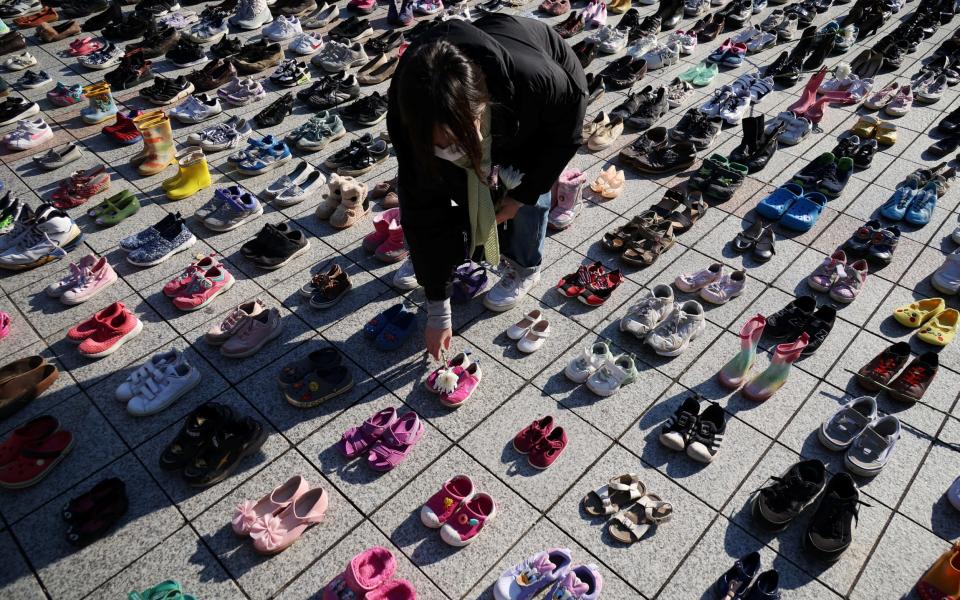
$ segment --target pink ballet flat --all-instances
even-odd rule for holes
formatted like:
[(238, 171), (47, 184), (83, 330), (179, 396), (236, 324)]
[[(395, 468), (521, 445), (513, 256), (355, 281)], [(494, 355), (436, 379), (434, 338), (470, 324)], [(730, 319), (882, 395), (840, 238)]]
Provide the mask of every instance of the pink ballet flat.
[(379, 546), (375, 546), (364, 551), (352, 558), (344, 572), (336, 577), (324, 587), (322, 600), (350, 600), (363, 597), (370, 598), (369, 594), (389, 581), (396, 571), (396, 559), (389, 549)]
[(395, 407), (389, 407), (371, 416), (359, 427), (352, 427), (343, 433), (338, 447), (347, 458), (353, 458), (366, 450), (381, 437), (386, 429), (394, 424), (398, 419)]
[(236, 507), (232, 521), (232, 526), (235, 533), (242, 536), (248, 535), (257, 521), (268, 515), (275, 515), (288, 506), (309, 489), (309, 484), (302, 476), (297, 475), (290, 478), (283, 484), (275, 489), (269, 494), (255, 502), (251, 500), (245, 501)]
[(277, 515), (269, 514), (258, 520), (251, 529), (250, 536), (253, 540), (253, 546), (256, 551), (262, 554), (275, 554), (282, 551), (294, 543), (309, 527), (322, 521), (328, 505), (328, 493), (322, 488), (318, 487), (308, 490), (291, 503)]

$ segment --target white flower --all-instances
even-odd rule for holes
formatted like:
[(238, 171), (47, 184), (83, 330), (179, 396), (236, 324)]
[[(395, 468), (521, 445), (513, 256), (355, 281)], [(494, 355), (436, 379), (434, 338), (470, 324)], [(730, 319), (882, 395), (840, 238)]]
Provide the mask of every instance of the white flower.
[(514, 167), (506, 167), (499, 170), (499, 177), (500, 181), (507, 190), (515, 189), (521, 184), (524, 174)]

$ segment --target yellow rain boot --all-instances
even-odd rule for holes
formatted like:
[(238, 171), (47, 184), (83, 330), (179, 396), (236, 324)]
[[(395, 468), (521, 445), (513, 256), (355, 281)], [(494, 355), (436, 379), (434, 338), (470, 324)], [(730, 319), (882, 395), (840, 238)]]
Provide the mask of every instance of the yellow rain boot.
[(179, 200), (184, 199), (211, 185), (211, 179), (206, 159), (202, 152), (194, 152), (186, 157), (180, 162), (179, 183), (176, 187), (166, 189), (167, 197), (172, 200)]
[(171, 127), (169, 119), (165, 118), (161, 121), (144, 127), (143, 132), (144, 143), (148, 153), (147, 158), (139, 165), (138, 170), (141, 175), (146, 176), (155, 175), (176, 162), (176, 155)]
[(180, 168), (176, 175), (163, 181), (162, 184), (162, 188), (166, 191), (168, 191), (179, 186), (184, 164), (188, 158), (190, 158), (192, 154), (197, 153), (203, 154), (201, 146), (187, 146), (177, 152), (176, 157), (177, 162)]
[[(143, 113), (133, 118), (134, 124), (140, 132), (142, 137), (145, 130), (151, 126), (159, 123), (167, 117), (162, 110), (156, 110)], [(149, 157), (149, 152), (145, 142), (140, 151), (130, 158), (130, 163), (137, 167)]]

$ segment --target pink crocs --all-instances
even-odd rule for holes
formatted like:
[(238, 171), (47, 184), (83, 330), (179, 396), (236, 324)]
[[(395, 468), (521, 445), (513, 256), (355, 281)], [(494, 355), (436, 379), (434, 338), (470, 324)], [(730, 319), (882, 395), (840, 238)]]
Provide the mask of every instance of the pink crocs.
[(471, 479), (465, 475), (457, 475), (444, 483), (438, 491), (428, 499), (421, 509), (420, 516), (422, 523), (426, 526), (432, 528), (439, 528), (444, 525), (463, 502), (469, 500), (474, 494), (474, 485)]
[(496, 514), (496, 504), (492, 497), (488, 494), (481, 492), (468, 501), (461, 504), (454, 513), (441, 528), (441, 537), (447, 544), (457, 547), (463, 547), (472, 542), (479, 534), (487, 521), (493, 519)]

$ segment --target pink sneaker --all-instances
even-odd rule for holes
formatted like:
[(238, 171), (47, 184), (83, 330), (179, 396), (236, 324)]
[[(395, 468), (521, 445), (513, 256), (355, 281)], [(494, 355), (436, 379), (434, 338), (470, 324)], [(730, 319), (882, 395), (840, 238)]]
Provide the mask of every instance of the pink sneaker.
[(76, 305), (87, 301), (96, 296), (118, 280), (118, 276), (105, 257), (101, 257), (98, 261), (80, 274), (74, 285), (63, 292), (59, 299), (64, 305)]
[(85, 56), (102, 49), (103, 47), (103, 43), (91, 37), (83, 37), (85, 38), (74, 40), (69, 47), (68, 52), (72, 57)]
[[(460, 352), (447, 362), (446, 367), (442, 366), (434, 370), (425, 380), (425, 385), (429, 391), (436, 393), (440, 393), (445, 391), (451, 393), (455, 391), (458, 381), (458, 376), (454, 369), (455, 367), (466, 368), (471, 362), (469, 355), (471, 352)], [(441, 375), (449, 372), (448, 376), (441, 379)]]
[(370, 598), (369, 594), (389, 581), (396, 571), (396, 559), (389, 549), (379, 546), (374, 546), (353, 557), (344, 572), (336, 577), (324, 587), (322, 600), (345, 600), (349, 598)]
[(78, 348), (81, 354), (89, 358), (99, 358), (107, 356), (115, 352), (127, 341), (137, 336), (142, 330), (142, 322), (132, 313), (124, 309), (121, 313), (108, 320), (100, 321), (99, 327), (92, 335), (81, 342)]
[(488, 494), (481, 492), (468, 501), (460, 504), (455, 512), (441, 528), (441, 537), (443, 541), (452, 546), (461, 547), (468, 545), (478, 536), (487, 521), (496, 517), (496, 504), (493, 498)]
[(807, 279), (808, 285), (813, 289), (820, 292), (828, 292), (846, 263), (848, 259), (842, 249), (834, 252), (832, 256), (825, 259)]
[(227, 291), (234, 285), (235, 277), (221, 265), (215, 265), (204, 273), (198, 271), (194, 276), (190, 286), (183, 290), (177, 297), (173, 298), (172, 302), (179, 310), (192, 311), (203, 308), (208, 305), (219, 295)]
[(45, 293), (52, 298), (59, 298), (69, 289), (75, 287), (80, 279), (98, 260), (94, 254), (88, 254), (82, 258), (78, 263), (70, 263), (68, 275), (45, 288)]
[(232, 521), (233, 530), (238, 535), (245, 536), (249, 534), (257, 521), (261, 520), (264, 516), (277, 514), (310, 489), (308, 482), (299, 474), (288, 479), (284, 484), (273, 489), (271, 493), (261, 498), (257, 501), (247, 500), (236, 507)]
[(457, 475), (444, 483), (438, 491), (428, 499), (421, 509), (420, 518), (424, 525), (431, 528), (440, 528), (445, 524), (462, 503), (473, 497), (475, 491), (473, 481), (467, 475)]
[(377, 6), (376, 0), (351, 0), (348, 5), (349, 8), (357, 11), (363, 14), (368, 14), (374, 11)]
[(848, 304), (854, 301), (862, 290), (868, 273), (868, 265), (864, 259), (860, 259), (844, 267), (843, 272), (830, 288), (830, 297), (836, 301), (844, 304)]
[(210, 328), (206, 333), (204, 338), (208, 344), (215, 346), (222, 345), (227, 341), (236, 333), (247, 317), (255, 317), (267, 309), (261, 300), (257, 299), (237, 306), (219, 323)]
[(411, 411), (402, 416), (385, 430), (381, 437), (368, 453), (367, 463), (370, 468), (379, 471), (388, 471), (399, 465), (406, 457), (422, 436), (424, 432), (424, 427), (417, 414)]
[(474, 362), (465, 368), (455, 367), (454, 371), (458, 376), (458, 381), (456, 389), (451, 393), (441, 393), (440, 400), (443, 405), (452, 408), (457, 408), (466, 402), (478, 386), (482, 377), (482, 372), (478, 362)]
[(170, 298), (175, 298), (190, 286), (194, 276), (198, 272), (202, 273), (216, 265), (216, 252), (211, 254), (197, 261), (193, 262), (182, 272), (163, 286), (163, 294)]
[(254, 549), (260, 554), (277, 554), (293, 544), (309, 527), (322, 521), (328, 505), (328, 495), (324, 489), (318, 487), (309, 490), (298, 497), (278, 514), (267, 514), (255, 522), (250, 531)]
[(343, 433), (339, 445), (340, 451), (348, 458), (354, 458), (371, 446), (381, 437), (388, 427), (392, 426), (398, 419), (395, 407), (388, 407), (371, 416), (359, 427), (352, 427)]
[(375, 215), (372, 220), (374, 227), (374, 231), (366, 235), (363, 239), (362, 245), (365, 250), (370, 253), (374, 253), (380, 245), (386, 241), (388, 236), (388, 230), (390, 223), (399, 219), (399, 208), (394, 208)]
[(364, 600), (417, 600), (416, 590), (410, 582), (402, 579), (398, 579), (389, 581), (382, 586), (371, 592), (367, 593)]

